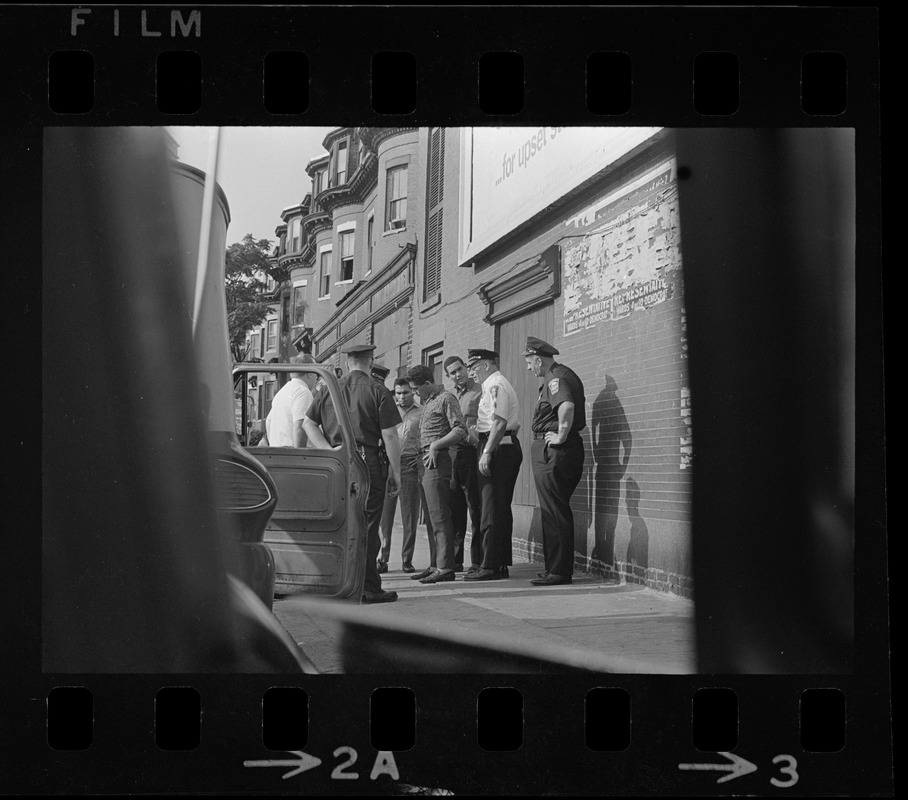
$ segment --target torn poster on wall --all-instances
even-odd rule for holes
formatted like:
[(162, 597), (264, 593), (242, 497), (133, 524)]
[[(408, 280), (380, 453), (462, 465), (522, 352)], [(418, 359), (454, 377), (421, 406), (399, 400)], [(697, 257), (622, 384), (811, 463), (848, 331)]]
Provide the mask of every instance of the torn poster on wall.
[(674, 160), (664, 163), (632, 183), (607, 196), (566, 222), (572, 231), (561, 245), (564, 306), (564, 335), (568, 336), (594, 326), (600, 322), (624, 317), (639, 309), (649, 308), (672, 297), (681, 267), (678, 201)]

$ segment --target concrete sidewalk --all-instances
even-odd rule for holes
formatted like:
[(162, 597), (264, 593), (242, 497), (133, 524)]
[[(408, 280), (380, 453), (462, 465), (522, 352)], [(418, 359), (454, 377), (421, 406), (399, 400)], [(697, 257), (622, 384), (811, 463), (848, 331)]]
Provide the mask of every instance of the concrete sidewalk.
[[(696, 671), (693, 602), (631, 584), (610, 583), (596, 576), (576, 573), (572, 584), (539, 588), (528, 583), (543, 566), (530, 563), (514, 563), (508, 579), (484, 582), (464, 582), (460, 572), (454, 582), (426, 585), (410, 579), (410, 574), (402, 573), (399, 552), (402, 530), (398, 523), (392, 537), (392, 555), (388, 573), (382, 575), (383, 588), (400, 594), (397, 603), (361, 607), (365, 613), (403, 622), (437, 623), (440, 627), (520, 642), (522, 646), (565, 647), (646, 664), (642, 671), (657, 673), (692, 673)], [(282, 598), (275, 598), (274, 614), (323, 673), (342, 672), (337, 642), (341, 632), (335, 624), (312, 619), (299, 604)], [(428, 546), (424, 528), (420, 525), (413, 564), (419, 571), (428, 564)]]

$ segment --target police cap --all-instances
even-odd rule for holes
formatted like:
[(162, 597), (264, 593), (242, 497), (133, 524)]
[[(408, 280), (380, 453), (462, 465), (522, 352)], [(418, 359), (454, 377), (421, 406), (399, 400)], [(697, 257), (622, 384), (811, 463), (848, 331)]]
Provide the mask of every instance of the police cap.
[(472, 366), (482, 360), (492, 360), (497, 362), (499, 355), (497, 352), (491, 350), (481, 349), (468, 349), (467, 367)]
[(376, 378), (382, 381), (384, 381), (390, 373), (390, 368), (384, 366), (379, 364), (373, 364), (371, 369), (371, 373), (372, 377)]
[(351, 344), (341, 349), (341, 353), (361, 357), (373, 352), (377, 347), (374, 345), (360, 343), (358, 344)]
[(528, 356), (538, 355), (545, 357), (549, 357), (560, 354), (558, 350), (546, 342), (538, 338), (530, 336), (526, 340), (526, 346), (523, 355)]

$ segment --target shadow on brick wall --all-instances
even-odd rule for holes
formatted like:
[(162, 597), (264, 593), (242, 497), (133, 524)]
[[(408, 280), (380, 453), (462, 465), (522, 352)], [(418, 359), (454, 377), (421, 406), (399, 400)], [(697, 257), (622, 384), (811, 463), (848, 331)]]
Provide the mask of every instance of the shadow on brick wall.
[(630, 535), (626, 556), (627, 568), (628, 572), (633, 574), (635, 582), (645, 582), (648, 563), (649, 532), (645, 521), (639, 513), (639, 506), (641, 494), (640, 487), (632, 476), (625, 481), (625, 499), (628, 516), (631, 522)]
[[(585, 435), (587, 439), (587, 454), (592, 456), (592, 464), (588, 459), (585, 474), (586, 487), (577, 510), (589, 520), (594, 529), (592, 550), (588, 553), (586, 540), (578, 543), (580, 552), (592, 562), (600, 562), (606, 572), (616, 572), (615, 539), (621, 490), (621, 482), (626, 472), (632, 449), (632, 437), (629, 424), (622, 404), (617, 396), (618, 386), (613, 377), (607, 374), (604, 386), (594, 401)], [(636, 497), (639, 503), (639, 486)]]

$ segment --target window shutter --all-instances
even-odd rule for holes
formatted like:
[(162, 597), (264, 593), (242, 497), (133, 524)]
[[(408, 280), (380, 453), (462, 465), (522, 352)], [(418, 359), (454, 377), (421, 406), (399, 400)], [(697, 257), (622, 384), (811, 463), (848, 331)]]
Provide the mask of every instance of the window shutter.
[(441, 287), (441, 265), (443, 230), (443, 208), (439, 208), (429, 219), (427, 235), (426, 256), (426, 271), (424, 296), (428, 298), (438, 293)]
[(427, 223), (424, 298), (429, 298), (441, 291), (441, 272), (443, 233), (444, 156), (445, 129), (441, 127), (431, 129), (429, 136), (429, 148), (427, 185), (428, 225)]

